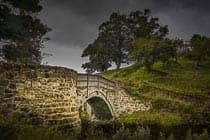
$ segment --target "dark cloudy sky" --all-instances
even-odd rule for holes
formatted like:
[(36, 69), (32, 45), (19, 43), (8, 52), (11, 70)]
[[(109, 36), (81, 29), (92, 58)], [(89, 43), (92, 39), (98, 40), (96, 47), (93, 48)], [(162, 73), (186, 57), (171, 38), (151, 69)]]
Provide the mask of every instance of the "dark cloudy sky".
[(174, 38), (176, 37), (183, 38), (186, 40), (190, 38), (194, 33), (198, 33), (210, 36), (210, 0), (43, 0), (43, 4), (44, 8), (40, 16), (44, 23), (46, 23), (53, 30), (47, 35), (52, 39), (46, 44), (47, 48), (43, 51), (53, 54), (53, 56), (45, 59), (44, 62), (48, 61), (48, 65), (55, 65), (68, 67), (76, 70), (82, 72), (81, 64), (88, 60), (80, 58), (83, 49), (97, 37), (97, 31), (98, 27), (103, 21), (107, 20), (110, 14), (115, 11), (118, 11), (125, 14), (131, 11), (136, 10), (142, 10), (148, 8), (152, 10), (153, 15), (159, 17), (162, 24), (165, 24), (169, 26), (170, 32), (169, 37)]

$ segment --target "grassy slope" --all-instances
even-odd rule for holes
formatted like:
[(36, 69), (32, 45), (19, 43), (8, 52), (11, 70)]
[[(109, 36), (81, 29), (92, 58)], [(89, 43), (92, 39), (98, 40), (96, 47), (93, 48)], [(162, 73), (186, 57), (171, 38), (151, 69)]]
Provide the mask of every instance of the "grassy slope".
[[(143, 101), (151, 101), (153, 108), (150, 112), (143, 115), (136, 113), (132, 115), (125, 115), (121, 116), (121, 121), (138, 121), (145, 122), (159, 123), (163, 125), (174, 125), (174, 120), (176, 120), (176, 123), (191, 122), (195, 122), (199, 121), (204, 120), (203, 117), (206, 112), (206, 108), (205, 102), (208, 102), (210, 97), (210, 64), (206, 64), (206, 66), (198, 69), (193, 67), (194, 65), (192, 61), (181, 59), (179, 61), (180, 65), (174, 64), (169, 69), (164, 69), (162, 63), (156, 63), (153, 68), (152, 72), (147, 71), (142, 67), (136, 65), (118, 70), (114, 70), (106, 72), (103, 75), (107, 78), (113, 80), (121, 81), (124, 85), (128, 92), (132, 95)], [(164, 117), (159, 120), (160, 115)], [(147, 119), (150, 118), (150, 120)]]

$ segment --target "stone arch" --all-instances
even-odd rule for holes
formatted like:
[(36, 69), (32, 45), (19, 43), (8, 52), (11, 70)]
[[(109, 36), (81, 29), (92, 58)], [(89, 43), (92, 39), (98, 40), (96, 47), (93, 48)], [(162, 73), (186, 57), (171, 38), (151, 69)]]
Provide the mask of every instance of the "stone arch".
[(115, 117), (115, 113), (112, 105), (106, 96), (106, 94), (103, 94), (105, 93), (97, 90), (95, 91), (94, 91), (90, 93), (88, 93), (88, 96), (83, 97), (81, 105), (81, 107), (84, 106), (85, 103), (89, 100), (93, 98), (99, 98), (104, 101), (109, 109), (110, 113), (111, 113), (112, 117)]

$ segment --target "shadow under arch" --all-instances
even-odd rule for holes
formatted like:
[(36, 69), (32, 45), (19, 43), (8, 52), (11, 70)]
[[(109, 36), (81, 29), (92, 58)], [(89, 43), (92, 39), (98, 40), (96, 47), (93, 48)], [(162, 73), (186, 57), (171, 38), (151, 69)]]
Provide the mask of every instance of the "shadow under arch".
[[(111, 104), (103, 92), (97, 91), (95, 91), (90, 93), (89, 92), (88, 96), (84, 97), (82, 102), (81, 107), (84, 107), (87, 102), (91, 107), (91, 110), (92, 108), (95, 116), (96, 114), (96, 117), (100, 120), (104, 120), (102, 119), (101, 119), (103, 115), (104, 117), (105, 116), (110, 119), (107, 120), (113, 119), (111, 118), (114, 118), (115, 114), (113, 108)], [(99, 117), (98, 114), (102, 115), (101, 117)]]

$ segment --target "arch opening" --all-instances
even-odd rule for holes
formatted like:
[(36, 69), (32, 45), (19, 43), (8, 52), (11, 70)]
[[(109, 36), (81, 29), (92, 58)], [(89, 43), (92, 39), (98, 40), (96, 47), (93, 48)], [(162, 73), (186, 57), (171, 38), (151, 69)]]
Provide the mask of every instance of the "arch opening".
[(83, 105), (84, 110), (82, 111), (85, 111), (87, 113), (88, 117), (91, 121), (102, 121), (111, 120), (113, 117), (112, 111), (111, 111), (109, 106), (105, 100), (101, 98), (96, 96), (97, 97), (92, 97), (86, 100), (86, 101)]

